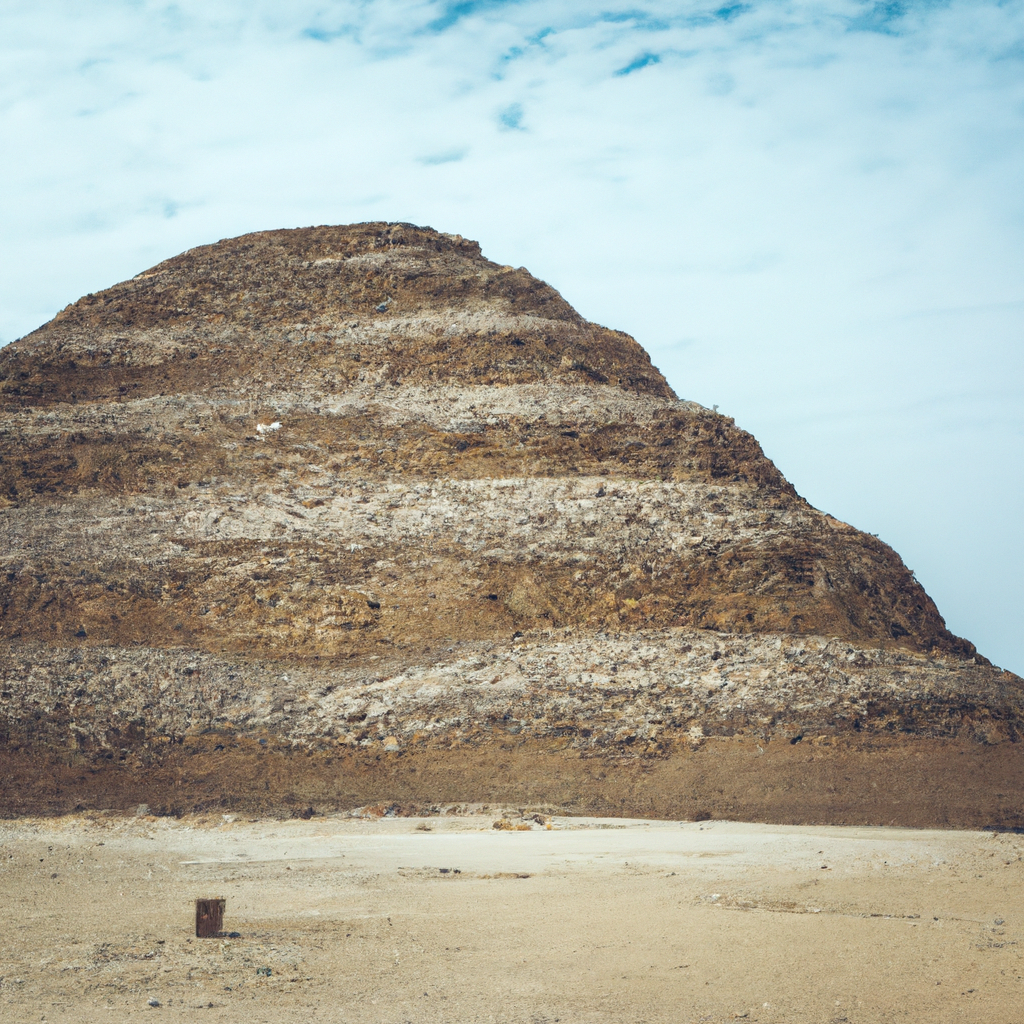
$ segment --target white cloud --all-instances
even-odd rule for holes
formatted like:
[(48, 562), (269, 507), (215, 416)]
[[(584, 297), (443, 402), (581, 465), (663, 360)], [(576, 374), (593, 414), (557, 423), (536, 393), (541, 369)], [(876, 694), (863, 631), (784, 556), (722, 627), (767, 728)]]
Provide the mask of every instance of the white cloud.
[(614, 4), (590, 14), (576, 2), (216, 2), (38, 2), (6, 4), (0, 14), (0, 128), (5, 145), (0, 193), (0, 340), (24, 334), (70, 301), (192, 245), (258, 228), (375, 219), (412, 220), (478, 238), (497, 261), (525, 265), (557, 286), (586, 316), (628, 330), (648, 347), (680, 393), (734, 413), (813, 502), (880, 534), (905, 553), (956, 629), (1017, 670), (1024, 670), (1024, 644), (1006, 612), (1024, 599), (1024, 543), (1009, 517), (1024, 497), (1022, 382), (1024, 191), (1024, 6), (1019, 2), (795, 2)]

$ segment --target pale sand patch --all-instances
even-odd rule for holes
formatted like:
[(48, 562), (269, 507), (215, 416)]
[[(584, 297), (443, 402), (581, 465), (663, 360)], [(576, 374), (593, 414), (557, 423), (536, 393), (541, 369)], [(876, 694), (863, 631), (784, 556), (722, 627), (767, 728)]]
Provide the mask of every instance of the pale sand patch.
[[(6, 915), (0, 943), (0, 1019), (15, 1021), (159, 1020), (548, 1022), (693, 1021), (830, 1022), (1024, 1020), (1024, 837), (1005, 834), (890, 829), (552, 818), (551, 827), (494, 807), (477, 814), (371, 820), (338, 816), (300, 821), (80, 817), (0, 822), (0, 894)], [(227, 897), (226, 929), (242, 933), (235, 939), (195, 940), (191, 932), (193, 898), (218, 895)], [(490, 825), (502, 815), (531, 831), (495, 831)]]

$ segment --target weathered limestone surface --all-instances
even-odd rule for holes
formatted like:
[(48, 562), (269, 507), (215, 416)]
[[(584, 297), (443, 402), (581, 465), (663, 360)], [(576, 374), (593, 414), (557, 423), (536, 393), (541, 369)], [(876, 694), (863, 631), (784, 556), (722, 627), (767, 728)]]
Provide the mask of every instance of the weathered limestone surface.
[(591, 751), (619, 744), (654, 754), (680, 744), (695, 747), (709, 737), (747, 734), (762, 741), (833, 737), (852, 730), (863, 736), (906, 732), (928, 737), (961, 736), (989, 745), (1017, 738), (1024, 702), (1015, 676), (904, 651), (855, 648), (843, 641), (814, 637), (721, 634), (684, 629), (623, 634), (593, 633), (582, 639), (571, 628), (537, 643), (519, 639), (508, 645), (487, 644), (448, 660), (395, 672), (301, 666), (282, 673), (280, 662), (229, 659), (179, 648), (61, 648), (19, 645), (7, 665), (2, 704), (7, 720), (6, 743), (62, 743), (71, 735), (80, 749), (118, 754), (216, 730), (326, 749), (336, 744), (396, 750), (437, 740), (447, 743), (483, 742), (489, 736), (562, 737), (576, 750)]
[(84, 297), (34, 333), (0, 351), (0, 748), (27, 771), (33, 757), (93, 771), (143, 772), (188, 737), (217, 736), (300, 751), (361, 750), (395, 758), (426, 750), (440, 763), (455, 749), (538, 743), (618, 764), (623, 757), (661, 759), (737, 741), (871, 744), (873, 738), (1015, 745), (1021, 732), (1022, 684), (947, 631), (937, 609), (894, 551), (807, 504), (735, 422), (676, 396), (633, 338), (586, 322), (542, 281), (484, 259), (475, 243), (408, 224), (368, 224), (258, 233), (190, 251), (102, 293)]

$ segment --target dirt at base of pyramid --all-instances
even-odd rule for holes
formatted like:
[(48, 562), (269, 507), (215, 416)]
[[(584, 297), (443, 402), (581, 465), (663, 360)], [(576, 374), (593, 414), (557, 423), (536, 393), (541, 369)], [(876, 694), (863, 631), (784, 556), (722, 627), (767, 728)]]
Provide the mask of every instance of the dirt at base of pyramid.
[(0, 750), (0, 769), (6, 781), (0, 800), (0, 817), (102, 810), (133, 811), (142, 804), (151, 814), (177, 816), (206, 810), (304, 817), (367, 806), (373, 814), (430, 816), (443, 806), (479, 803), (553, 809), (572, 814), (692, 820), (714, 819), (789, 824), (829, 824), (1024, 830), (1024, 761), (1017, 743), (995, 747), (944, 739), (762, 743), (750, 738), (722, 738), (659, 755), (584, 755), (561, 742), (490, 742), (471, 748), (401, 752), (301, 752), (209, 736), (184, 741), (147, 765), (42, 755), (31, 751)]

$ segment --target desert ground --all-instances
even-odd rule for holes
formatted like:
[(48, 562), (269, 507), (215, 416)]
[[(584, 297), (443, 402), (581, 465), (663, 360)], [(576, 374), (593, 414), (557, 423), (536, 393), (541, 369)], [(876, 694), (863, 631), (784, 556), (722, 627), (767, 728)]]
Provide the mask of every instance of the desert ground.
[[(5, 914), (0, 940), (0, 1020), (15, 1022), (171, 1020), (274, 1022), (720, 1022), (1024, 1021), (1024, 837), (1013, 833), (575, 818), (516, 808), (460, 806), (424, 817), (378, 817), (382, 809), (285, 821), (228, 815), (176, 818), (104, 813), (0, 822), (0, 895)], [(220, 895), (228, 901), (222, 938), (194, 938), (194, 899)]]

